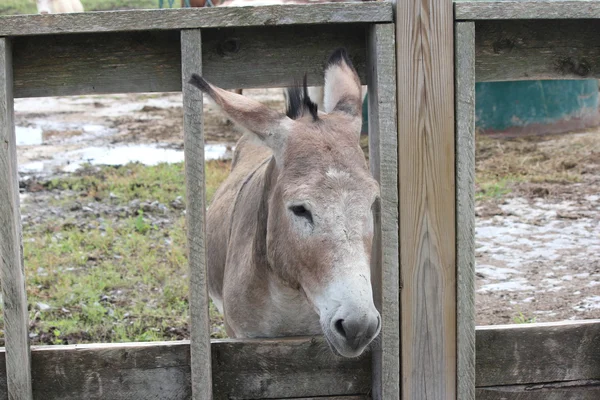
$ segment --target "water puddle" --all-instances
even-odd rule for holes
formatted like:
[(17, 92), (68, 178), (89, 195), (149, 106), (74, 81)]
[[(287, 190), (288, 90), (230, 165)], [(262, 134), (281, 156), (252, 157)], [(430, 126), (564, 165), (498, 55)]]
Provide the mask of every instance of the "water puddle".
[[(47, 159), (28, 162), (19, 165), (19, 172), (26, 174), (36, 174), (41, 175), (62, 172), (74, 172), (85, 164), (98, 165), (109, 165), (114, 166), (137, 162), (146, 165), (155, 165), (161, 163), (178, 163), (184, 161), (184, 150), (161, 147), (157, 144), (140, 144), (111, 146), (93, 146), (62, 152), (57, 152)], [(224, 144), (206, 144), (205, 149), (205, 160), (227, 159), (231, 158), (233, 146)]]
[(120, 165), (137, 162), (147, 165), (155, 165), (162, 162), (169, 163), (177, 163), (183, 161), (183, 151), (165, 148), (160, 148), (150, 145), (132, 145), (130, 146), (102, 147), (89, 147), (74, 151), (65, 154), (66, 158), (72, 161), (64, 169), (65, 172), (73, 172), (82, 166), (80, 164), (87, 163), (94, 165)]
[(17, 146), (38, 146), (50, 144), (68, 144), (89, 142), (115, 134), (116, 130), (99, 124), (73, 123), (55, 122), (45, 121), (43, 122), (33, 122), (28, 126), (15, 126), (16, 142)]
[(37, 114), (42, 113), (57, 114), (64, 113), (66, 109), (72, 112), (85, 111), (87, 112), (94, 111), (99, 114), (105, 114), (105, 112), (121, 114), (138, 110), (147, 105), (164, 108), (182, 106), (182, 97), (181, 93), (174, 93), (167, 95), (163, 94), (159, 95), (152, 93), (140, 94), (133, 99), (130, 96), (121, 94), (109, 95), (74, 96), (33, 98), (17, 99), (15, 102), (15, 112)]
[(495, 283), (486, 284), (476, 291), (478, 292), (501, 291), (510, 291), (508, 292), (517, 291), (528, 291), (536, 288), (528, 284), (527, 280), (520, 278), (511, 281)]
[(24, 127), (19, 126), (15, 127), (16, 141), (17, 146), (26, 146), (39, 145), (43, 143), (43, 132), (41, 128), (37, 127)]
[[(15, 102), (16, 135), (18, 150), (19, 172), (24, 175), (49, 176), (55, 174), (75, 172), (85, 164), (98, 165), (122, 165), (135, 162), (147, 165), (155, 165), (159, 163), (177, 163), (185, 161), (177, 124), (182, 116), (176, 109), (182, 106), (182, 93), (167, 94), (109, 95), (22, 99)], [(231, 159), (234, 143), (219, 143), (205, 145), (205, 160)], [(153, 120), (158, 121), (156, 126), (149, 127), (135, 122)]]
[(594, 295), (596, 296), (591, 296), (584, 299), (575, 306), (572, 308), (578, 311), (587, 311), (595, 309), (600, 309), (600, 296)]

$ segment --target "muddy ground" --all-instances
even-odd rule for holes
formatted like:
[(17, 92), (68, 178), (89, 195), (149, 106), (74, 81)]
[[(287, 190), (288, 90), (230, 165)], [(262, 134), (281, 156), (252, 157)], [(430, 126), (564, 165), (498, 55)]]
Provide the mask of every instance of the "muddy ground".
[[(591, 130), (565, 135), (514, 140), (478, 138), (477, 166), (478, 170), (476, 240), (477, 300), (477, 325), (536, 321), (541, 322), (571, 319), (600, 318), (600, 130)], [(163, 161), (178, 162), (183, 160), (181, 94), (141, 94), (16, 100), (16, 118), (19, 162), (22, 182), (25, 224), (50, 211), (43, 183), (54, 176), (71, 173), (87, 162), (94, 164), (121, 164), (131, 160), (151, 164)], [(212, 105), (205, 104), (205, 130), (208, 158), (227, 157), (239, 133)], [(283, 109), (283, 96), (279, 90), (253, 90), (249, 94), (273, 107)]]
[(540, 322), (600, 317), (600, 132), (595, 130), (552, 136), (523, 138), (516, 140), (497, 140), (479, 137), (477, 160), (478, 199), (476, 211), (477, 324), (491, 324), (536, 321)]

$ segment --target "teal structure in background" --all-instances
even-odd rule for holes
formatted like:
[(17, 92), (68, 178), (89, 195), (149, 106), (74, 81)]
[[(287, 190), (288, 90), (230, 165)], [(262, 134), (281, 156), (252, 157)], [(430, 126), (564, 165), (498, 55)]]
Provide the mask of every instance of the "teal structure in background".
[(600, 124), (599, 105), (599, 92), (598, 80), (551, 80), (529, 81), (493, 82), (482, 82), (476, 84), (476, 126), (485, 133), (530, 134), (558, 133), (573, 130), (587, 128)]
[[(476, 83), (476, 127), (484, 133), (517, 136), (521, 134), (541, 134), (560, 133), (593, 127), (600, 125), (600, 110), (599, 81), (595, 79), (587, 80), (548, 80), (526, 81), (490, 82)], [(368, 134), (368, 93), (363, 102), (363, 125), (361, 130), (363, 135)]]
[(363, 99), (362, 114), (362, 121), (361, 134), (364, 135), (368, 135), (368, 92)]

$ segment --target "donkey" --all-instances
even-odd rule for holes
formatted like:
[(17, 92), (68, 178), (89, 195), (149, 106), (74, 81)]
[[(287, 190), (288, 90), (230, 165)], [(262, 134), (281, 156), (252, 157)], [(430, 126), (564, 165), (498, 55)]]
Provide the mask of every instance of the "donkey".
[(207, 214), (207, 252), (209, 293), (216, 306), (224, 315), (226, 330), (230, 337), (249, 338), (323, 334), (335, 354), (346, 357), (358, 357), (380, 331), (381, 317), (374, 305), (370, 277), (370, 260), (373, 235), (373, 206), (379, 196), (379, 186), (369, 172), (359, 141), (362, 118), (360, 81), (345, 50), (339, 48), (330, 56), (325, 71), (325, 113), (319, 111), (308, 95), (305, 76), (303, 88), (289, 88), (286, 114), (275, 111), (256, 101), (214, 86), (194, 73), (189, 82), (206, 94), (234, 121), (246, 130), (236, 146), (230, 175), (217, 191)]

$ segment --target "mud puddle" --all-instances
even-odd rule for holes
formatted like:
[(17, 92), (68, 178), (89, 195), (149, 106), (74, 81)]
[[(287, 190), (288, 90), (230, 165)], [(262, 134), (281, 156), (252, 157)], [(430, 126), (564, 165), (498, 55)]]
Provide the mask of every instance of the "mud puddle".
[[(183, 143), (181, 93), (156, 95), (152, 94), (70, 97), (29, 99), (17, 99), (15, 106), (16, 134), (18, 150), (19, 173), (26, 176), (49, 177), (56, 174), (73, 172), (85, 165), (121, 165), (131, 162), (153, 165), (161, 162), (174, 163), (184, 161)], [(213, 106), (206, 103), (205, 121), (213, 128), (206, 131), (205, 160), (230, 159), (239, 133), (221, 115), (215, 115)], [(220, 133), (213, 136), (212, 131)]]

